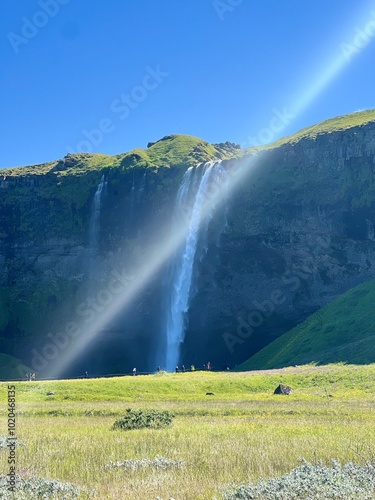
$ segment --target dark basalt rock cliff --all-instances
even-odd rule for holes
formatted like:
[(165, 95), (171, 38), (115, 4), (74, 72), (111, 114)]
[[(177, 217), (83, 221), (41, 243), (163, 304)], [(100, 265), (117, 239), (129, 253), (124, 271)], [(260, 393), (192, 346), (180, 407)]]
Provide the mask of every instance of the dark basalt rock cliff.
[[(83, 325), (90, 320), (94, 324), (119, 290), (138, 279), (137, 272), (145, 256), (170, 234), (174, 200), (184, 172), (195, 161), (221, 157), (229, 173), (241, 165), (249, 171), (229, 198), (226, 210), (226, 225), (218, 243), (215, 228), (223, 224), (223, 211), (212, 221), (207, 253), (196, 264), (194, 286), (181, 362), (188, 366), (193, 363), (198, 367), (209, 360), (214, 367), (234, 366), (350, 288), (375, 276), (375, 122), (303, 138), (238, 158), (228, 159), (239, 150), (228, 142), (215, 147), (201, 141), (193, 146), (195, 160), (149, 162), (142, 150), (135, 156), (69, 155), (62, 160), (45, 165), (4, 171), (0, 186), (0, 353), (15, 356), (43, 375), (61, 353), (73, 349), (80, 336), (68, 335), (70, 322)], [(155, 370), (158, 339), (163, 327), (165, 268), (160, 268), (128, 305), (114, 316), (64, 374), (130, 372), (134, 365), (141, 371)], [(94, 194), (103, 173), (106, 180), (100, 216), (99, 245), (95, 251), (89, 246), (89, 227)], [(162, 147), (159, 142), (149, 144), (150, 150)], [(55, 352), (45, 347), (52, 344), (57, 346)]]

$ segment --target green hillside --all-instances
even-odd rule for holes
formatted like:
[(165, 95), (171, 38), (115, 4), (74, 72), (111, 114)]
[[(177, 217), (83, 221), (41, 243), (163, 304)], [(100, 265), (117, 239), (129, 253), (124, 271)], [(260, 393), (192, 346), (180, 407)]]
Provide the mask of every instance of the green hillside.
[(318, 135), (323, 134), (327, 134), (339, 131), (343, 131), (358, 126), (363, 126), (370, 122), (375, 121), (375, 109), (371, 109), (357, 112), (335, 117), (324, 121), (312, 126), (307, 127), (299, 131), (295, 134), (284, 138), (277, 142), (277, 146), (286, 143), (294, 143), (304, 138), (314, 139)]
[(147, 148), (137, 148), (128, 152), (112, 156), (99, 153), (79, 153), (66, 155), (65, 159), (48, 162), (42, 164), (11, 168), (1, 170), (5, 178), (32, 175), (43, 175), (49, 173), (54, 173), (58, 176), (73, 174), (82, 174), (89, 171), (100, 170), (106, 167), (120, 167), (124, 168), (131, 167), (149, 167), (190, 166), (202, 162), (217, 159), (224, 159), (242, 156), (247, 153), (252, 153), (257, 150), (272, 149), (287, 144), (293, 144), (303, 139), (314, 139), (319, 135), (342, 131), (358, 126), (363, 126), (370, 122), (375, 121), (375, 109), (357, 112), (332, 118), (303, 129), (292, 135), (284, 137), (270, 144), (258, 147), (251, 147), (242, 151), (239, 146), (230, 142), (211, 144), (197, 137), (180, 134), (173, 134), (165, 137), (155, 142), (150, 142)]
[(215, 144), (210, 144), (202, 139), (187, 135), (175, 134), (164, 137), (153, 143), (149, 143), (146, 149), (138, 148), (125, 153), (113, 156), (97, 153), (83, 153), (69, 154), (61, 160), (49, 162), (42, 164), (1, 170), (4, 178), (31, 175), (44, 175), (48, 173), (54, 173), (58, 176), (76, 174), (82, 174), (94, 170), (101, 170), (106, 167), (118, 167), (122, 168), (137, 167), (143, 168), (148, 167), (190, 166), (202, 162), (233, 157), (239, 153), (240, 147), (230, 142)]
[(249, 147), (246, 151), (251, 153), (256, 150), (272, 149), (287, 144), (294, 144), (304, 139), (315, 140), (317, 136), (324, 134), (328, 134), (347, 130), (354, 127), (364, 126), (369, 123), (375, 121), (375, 109), (356, 112), (331, 118), (319, 123), (302, 129), (291, 135), (283, 137), (276, 141), (275, 142), (258, 147)]
[(241, 370), (264, 369), (277, 368), (314, 362), (320, 364), (343, 362), (355, 364), (367, 364), (375, 361), (375, 279), (350, 290), (334, 301), (312, 315), (304, 322), (283, 335), (256, 354), (237, 369)]

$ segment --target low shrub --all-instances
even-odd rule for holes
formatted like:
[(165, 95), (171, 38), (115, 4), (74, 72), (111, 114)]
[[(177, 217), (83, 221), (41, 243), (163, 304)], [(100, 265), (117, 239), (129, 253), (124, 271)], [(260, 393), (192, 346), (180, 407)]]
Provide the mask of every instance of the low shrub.
[(237, 487), (231, 491), (224, 492), (223, 497), (226, 500), (310, 500), (314, 499), (369, 500), (374, 498), (375, 488), (375, 464), (358, 465), (351, 463), (341, 465), (338, 461), (333, 461), (332, 467), (326, 467), (319, 461), (315, 466), (304, 460), (302, 465), (294, 469), (289, 473), (279, 477), (260, 481), (253, 485), (244, 485)]
[(9, 486), (8, 477), (5, 475), (0, 475), (0, 498), (3, 499), (31, 500), (40, 499), (54, 499), (69, 500), (81, 498), (83, 494), (85, 498), (90, 498), (95, 495), (95, 491), (88, 492), (85, 488), (80, 488), (74, 484), (61, 482), (57, 479), (49, 480), (42, 478), (31, 477), (26, 479), (24, 479), (19, 476), (15, 476), (15, 485), (14, 492), (10, 491)]
[(121, 468), (127, 470), (135, 470), (147, 468), (160, 469), (177, 468), (181, 468), (184, 464), (182, 461), (158, 456), (153, 459), (141, 458), (143, 459), (130, 459), (122, 461), (114, 462), (110, 462), (107, 466), (107, 468), (112, 469)]
[(116, 420), (113, 425), (113, 429), (130, 430), (144, 428), (152, 428), (157, 429), (166, 427), (172, 424), (174, 416), (170, 411), (160, 411), (155, 409), (147, 410), (139, 410), (127, 409), (124, 416)]

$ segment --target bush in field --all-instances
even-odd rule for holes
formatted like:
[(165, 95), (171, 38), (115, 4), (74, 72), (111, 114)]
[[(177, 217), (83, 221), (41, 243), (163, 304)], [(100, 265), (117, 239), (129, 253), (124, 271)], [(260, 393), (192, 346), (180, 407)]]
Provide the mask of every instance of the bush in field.
[(226, 500), (301, 500), (326, 499), (349, 500), (369, 500), (374, 498), (375, 488), (375, 465), (369, 463), (365, 465), (357, 465), (350, 463), (342, 466), (339, 462), (333, 461), (332, 467), (326, 467), (320, 462), (315, 465), (303, 461), (302, 465), (294, 469), (289, 473), (279, 477), (260, 481), (253, 485), (243, 485), (231, 491), (224, 492), (223, 497)]
[(143, 459), (131, 459), (125, 460), (121, 462), (111, 462), (106, 466), (110, 469), (121, 468), (127, 470), (135, 470), (147, 468), (159, 469), (178, 468), (182, 468), (184, 464), (182, 461), (158, 456), (153, 459), (141, 458)]
[(69, 500), (81, 498), (83, 493), (86, 493), (85, 498), (91, 497), (96, 492), (92, 491), (90, 495), (86, 490), (70, 483), (64, 483), (57, 480), (47, 480), (43, 478), (38, 478), (32, 477), (24, 479), (19, 476), (15, 476), (15, 491), (12, 493), (9, 489), (9, 483), (6, 475), (0, 475), (0, 498), (3, 499), (31, 500), (40, 499), (54, 499)]
[(168, 411), (160, 411), (155, 409), (147, 410), (137, 410), (127, 409), (124, 416), (116, 420), (113, 425), (113, 429), (130, 430), (144, 428), (155, 428), (153, 429), (163, 428), (171, 425), (174, 415)]

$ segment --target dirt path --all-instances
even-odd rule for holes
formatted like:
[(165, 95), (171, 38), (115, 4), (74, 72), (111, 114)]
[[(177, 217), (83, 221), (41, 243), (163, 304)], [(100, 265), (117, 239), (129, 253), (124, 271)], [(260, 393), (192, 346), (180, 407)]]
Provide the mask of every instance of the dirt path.
[(233, 373), (253, 375), (267, 375), (285, 374), (308, 373), (315, 372), (319, 373), (323, 373), (335, 370), (335, 366), (294, 366), (290, 367), (274, 369), (258, 370), (235, 372), (231, 372)]

